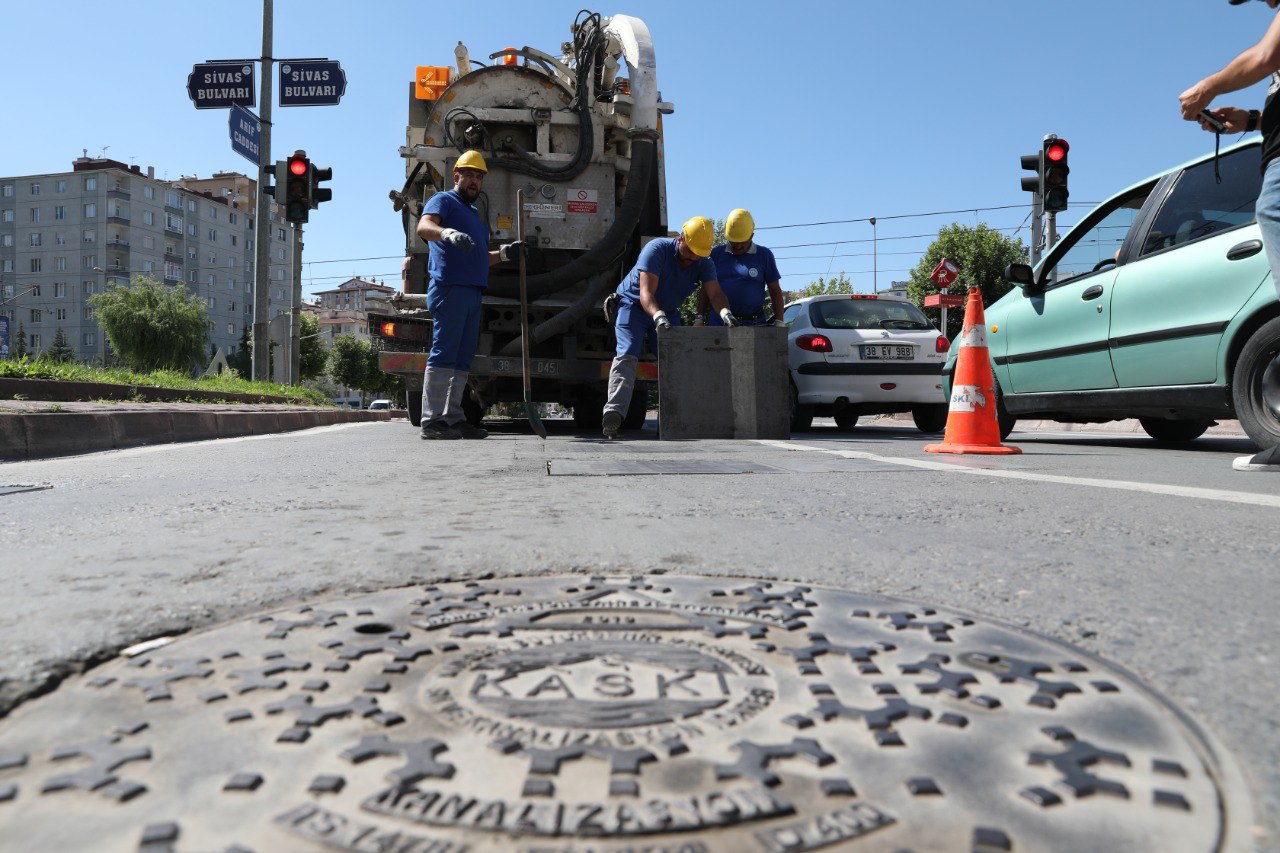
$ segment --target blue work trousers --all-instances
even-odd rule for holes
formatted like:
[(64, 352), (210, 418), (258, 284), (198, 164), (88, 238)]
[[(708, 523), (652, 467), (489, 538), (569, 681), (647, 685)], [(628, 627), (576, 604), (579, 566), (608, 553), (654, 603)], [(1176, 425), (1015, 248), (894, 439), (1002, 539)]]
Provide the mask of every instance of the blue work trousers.
[(1264, 245), (1272, 272), (1273, 283), (1280, 296), (1280, 159), (1270, 161), (1265, 170), (1261, 189), (1256, 204), (1256, 215)]
[(478, 287), (441, 285), (433, 283), (428, 287), (427, 304), (433, 319), (433, 335), (431, 348), (427, 361), (429, 367), (444, 368), (468, 372), (477, 349), (482, 307), (483, 289)]
[[(621, 300), (615, 325), (616, 342), (616, 356), (628, 356), (638, 359), (642, 354), (647, 341), (650, 350), (655, 356), (658, 352), (658, 338), (654, 321), (639, 303), (626, 298)], [(667, 317), (673, 326), (681, 326), (681, 318), (678, 312), (668, 312)]]

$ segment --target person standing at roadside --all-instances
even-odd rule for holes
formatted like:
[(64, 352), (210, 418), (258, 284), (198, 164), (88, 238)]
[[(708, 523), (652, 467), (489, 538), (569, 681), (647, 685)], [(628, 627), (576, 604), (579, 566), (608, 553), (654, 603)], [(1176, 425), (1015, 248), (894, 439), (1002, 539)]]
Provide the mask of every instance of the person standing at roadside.
[[(1262, 161), (1263, 179), (1260, 193), (1255, 206), (1257, 219), (1272, 272), (1273, 282), (1280, 294), (1280, 15), (1275, 15), (1261, 40), (1241, 53), (1223, 68), (1192, 86), (1180, 95), (1182, 117), (1189, 121), (1198, 121), (1205, 130), (1215, 130), (1201, 115), (1218, 96), (1250, 87), (1271, 75), (1271, 81), (1263, 111), (1224, 106), (1207, 111), (1224, 126), (1226, 134), (1261, 130), (1263, 134)], [(1280, 445), (1265, 449), (1251, 457), (1238, 457), (1233, 464), (1234, 469), (1280, 471)], [(1260, 0), (1273, 10), (1280, 6), (1280, 0)], [(1240, 5), (1248, 0), (1229, 0), (1231, 5)]]
[(467, 151), (458, 158), (453, 169), (454, 190), (432, 194), (417, 226), (417, 235), (429, 245), (427, 304), (433, 319), (433, 336), (423, 382), (421, 432), (424, 439), (484, 439), (487, 431), (466, 421), (462, 405), (470, 367), (477, 348), (481, 316), (481, 301), (491, 266), (518, 258), (517, 252), (523, 248), (520, 243), (505, 244), (498, 251), (489, 251), (489, 228), (474, 206), (483, 186), (488, 167), (479, 151)]
[[(754, 222), (750, 213), (743, 208), (731, 211), (726, 221), (726, 244), (717, 246), (712, 250), (711, 259), (716, 268), (718, 282), (728, 301), (730, 312), (740, 325), (765, 325), (769, 313), (765, 307), (765, 296), (768, 295), (775, 325), (782, 325), (784, 297), (780, 284), (780, 276), (774, 256), (771, 250), (754, 242)], [(707, 314), (707, 326), (724, 326), (724, 322), (718, 314), (708, 312), (705, 290), (699, 297), (699, 314)]]

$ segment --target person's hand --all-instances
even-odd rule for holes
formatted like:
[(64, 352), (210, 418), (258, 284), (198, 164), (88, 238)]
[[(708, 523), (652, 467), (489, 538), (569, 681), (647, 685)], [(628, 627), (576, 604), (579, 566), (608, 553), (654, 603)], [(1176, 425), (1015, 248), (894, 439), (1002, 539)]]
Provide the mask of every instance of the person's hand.
[(499, 248), (500, 258), (501, 261), (506, 262), (517, 260), (522, 253), (526, 260), (528, 259), (530, 250), (529, 242), (527, 241), (517, 241), (503, 245)]
[[(1244, 109), (1232, 107), (1222, 107), (1208, 112), (1224, 124), (1226, 128), (1224, 132), (1232, 134), (1245, 132), (1248, 123), (1249, 111)], [(1198, 121), (1201, 127), (1206, 131), (1215, 132), (1213, 128), (1201, 117)]]
[(739, 325), (739, 321), (728, 307), (720, 310), (719, 315), (723, 323), (727, 327), (734, 327)]
[(1179, 97), (1182, 111), (1182, 117), (1186, 120), (1191, 121), (1196, 120), (1199, 112), (1207, 107), (1215, 96), (1203, 80), (1182, 93)]
[(773, 322), (773, 326), (779, 327), (786, 328), (787, 324), (784, 320), (778, 319)]
[(658, 330), (669, 329), (672, 325), (665, 312), (660, 310), (653, 315), (653, 319), (656, 327)]
[(467, 251), (474, 249), (475, 245), (473, 240), (468, 234), (451, 228), (443, 229), (440, 235), (440, 242)]

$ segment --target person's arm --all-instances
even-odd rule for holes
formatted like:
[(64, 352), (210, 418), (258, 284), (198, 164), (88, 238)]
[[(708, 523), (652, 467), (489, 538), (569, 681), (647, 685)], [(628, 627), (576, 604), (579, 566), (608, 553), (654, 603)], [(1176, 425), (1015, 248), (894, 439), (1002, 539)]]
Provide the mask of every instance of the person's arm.
[(659, 278), (651, 272), (639, 271), (639, 293), (641, 305), (644, 311), (656, 320), (658, 319), (657, 315), (662, 314), (665, 318), (665, 313), (660, 308), (656, 300), (656, 293), (659, 283)]
[(780, 280), (768, 281), (768, 288), (772, 304), (775, 321), (781, 323), (783, 316), (785, 299), (780, 284)]
[(708, 281), (704, 281), (702, 287), (703, 292), (710, 303), (712, 308), (717, 314), (721, 314), (729, 309), (729, 303), (720, 286), (717, 280), (713, 279)]
[(1195, 121), (1199, 112), (1207, 107), (1217, 96), (1249, 87), (1276, 71), (1280, 70), (1280, 13), (1273, 20), (1266, 33), (1260, 41), (1240, 54), (1221, 70), (1203, 79), (1180, 95), (1183, 119)]
[(436, 214), (424, 214), (420, 219), (416, 229), (419, 238), (426, 242), (439, 242), (441, 238), (441, 234), (444, 229), (440, 227), (440, 216)]

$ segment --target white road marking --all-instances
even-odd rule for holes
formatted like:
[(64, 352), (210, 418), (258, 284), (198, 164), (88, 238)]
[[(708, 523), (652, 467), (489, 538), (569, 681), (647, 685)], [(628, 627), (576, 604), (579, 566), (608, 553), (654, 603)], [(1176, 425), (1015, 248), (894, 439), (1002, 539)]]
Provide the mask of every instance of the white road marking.
[(880, 455), (861, 451), (838, 450), (786, 441), (768, 440), (755, 440), (760, 444), (795, 451), (819, 452), (849, 458), (870, 460), (929, 470), (1017, 480), (1082, 486), (1177, 496), (1197, 499), (1280, 508), (1280, 495), (1272, 495), (1131, 481), (1074, 477), (1033, 472), (981, 467), (967, 467), (959, 460), (971, 458), (980, 459), (984, 457), (957, 457), (956, 463)]
[(0, 462), (0, 470), (11, 470), (26, 465), (43, 465), (63, 463), (83, 463), (88, 459), (127, 459), (150, 454), (199, 447), (216, 443), (220, 444), (267, 440), (290, 436), (326, 434), (372, 423), (390, 423), (395, 421), (363, 421), (337, 424), (283, 432), (249, 436), (157, 444), (117, 450), (107, 450), (57, 457)]

